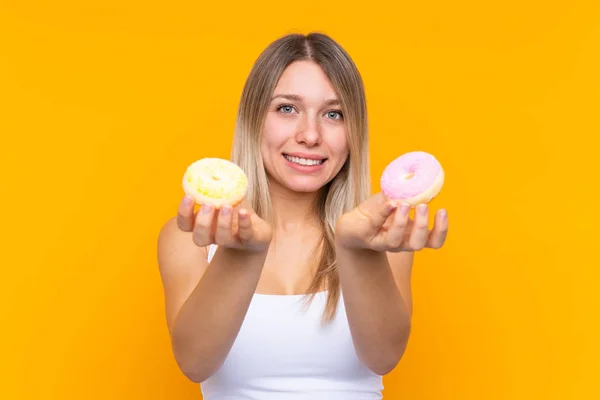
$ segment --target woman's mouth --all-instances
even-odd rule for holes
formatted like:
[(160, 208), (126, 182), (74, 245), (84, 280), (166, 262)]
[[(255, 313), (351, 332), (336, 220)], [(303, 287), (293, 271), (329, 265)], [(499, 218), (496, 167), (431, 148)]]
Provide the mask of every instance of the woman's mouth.
[(284, 153), (283, 156), (290, 162), (298, 165), (305, 166), (316, 166), (321, 165), (328, 159), (322, 158), (318, 156), (308, 156), (302, 157), (290, 155)]

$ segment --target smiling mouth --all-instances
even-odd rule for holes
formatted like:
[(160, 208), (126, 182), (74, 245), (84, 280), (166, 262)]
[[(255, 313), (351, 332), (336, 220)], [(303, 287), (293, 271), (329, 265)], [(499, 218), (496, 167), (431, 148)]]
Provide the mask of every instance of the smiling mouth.
[(284, 158), (293, 163), (304, 166), (314, 166), (323, 164), (327, 159), (310, 159), (292, 156), (285, 154), (283, 154)]

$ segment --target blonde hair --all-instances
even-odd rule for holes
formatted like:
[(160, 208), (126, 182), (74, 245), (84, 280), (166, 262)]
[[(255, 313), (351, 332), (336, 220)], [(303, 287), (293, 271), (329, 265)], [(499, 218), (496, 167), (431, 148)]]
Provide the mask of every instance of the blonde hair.
[(340, 294), (340, 290), (334, 243), (334, 228), (339, 216), (354, 208), (370, 195), (370, 184), (367, 113), (364, 86), (359, 72), (351, 58), (343, 48), (327, 35), (314, 32), (306, 35), (298, 34), (289, 34), (274, 41), (259, 55), (246, 81), (240, 100), (231, 156), (232, 161), (239, 165), (248, 175), (249, 184), (247, 198), (257, 215), (273, 224), (272, 205), (270, 199), (267, 175), (264, 168), (260, 147), (261, 134), (266, 114), (277, 82), (287, 66), (296, 61), (309, 60), (318, 64), (329, 78), (339, 98), (348, 137), (349, 157), (336, 177), (324, 187), (315, 204), (315, 211), (322, 222), (322, 237), (314, 253), (316, 270), (307, 293), (310, 300), (326, 283), (327, 291), (327, 301), (323, 316), (323, 321), (330, 321), (335, 314)]

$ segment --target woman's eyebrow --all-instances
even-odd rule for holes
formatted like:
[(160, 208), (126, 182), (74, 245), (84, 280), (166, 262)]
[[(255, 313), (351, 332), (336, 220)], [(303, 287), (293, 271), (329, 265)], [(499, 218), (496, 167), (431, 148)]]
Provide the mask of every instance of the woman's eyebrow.
[(297, 101), (302, 101), (303, 99), (301, 96), (293, 94), (276, 94), (278, 95), (274, 95), (272, 99), (273, 100), (277, 98), (283, 98), (288, 100)]
[[(272, 100), (276, 99), (277, 98), (283, 98), (292, 101), (297, 101), (302, 102), (303, 100), (304, 99), (300, 96), (295, 94), (278, 94), (273, 96)], [(330, 99), (325, 102), (326, 105), (339, 105), (340, 103), (338, 99)]]

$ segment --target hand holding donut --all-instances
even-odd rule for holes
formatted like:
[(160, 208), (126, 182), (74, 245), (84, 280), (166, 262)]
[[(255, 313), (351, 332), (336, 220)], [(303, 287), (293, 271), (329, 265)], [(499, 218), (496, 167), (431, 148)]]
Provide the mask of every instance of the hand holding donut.
[[(190, 165), (184, 174), (183, 187), (186, 194), (179, 207), (177, 222), (180, 229), (184, 231), (193, 233), (192, 237), (195, 244), (199, 246), (206, 246), (214, 244), (224, 247), (255, 252), (267, 250), (272, 237), (272, 231), (270, 225), (258, 216), (244, 200), (247, 188), (247, 179), (243, 171), (235, 164), (227, 160), (214, 158), (205, 158)], [(198, 212), (194, 211), (196, 204), (200, 206)]]
[[(428, 203), (440, 192), (444, 179), (444, 171), (434, 157), (424, 152), (412, 152), (399, 157), (386, 167), (381, 180), (382, 192), (375, 194), (351, 211), (341, 216), (336, 225), (336, 242), (347, 248), (358, 248), (392, 252), (407, 251), (416, 251), (426, 248), (440, 248), (444, 244), (448, 229), (446, 210), (439, 210), (436, 214), (433, 230), (429, 230), (428, 215), (429, 217)], [(410, 208), (416, 208), (414, 220), (409, 217)]]

